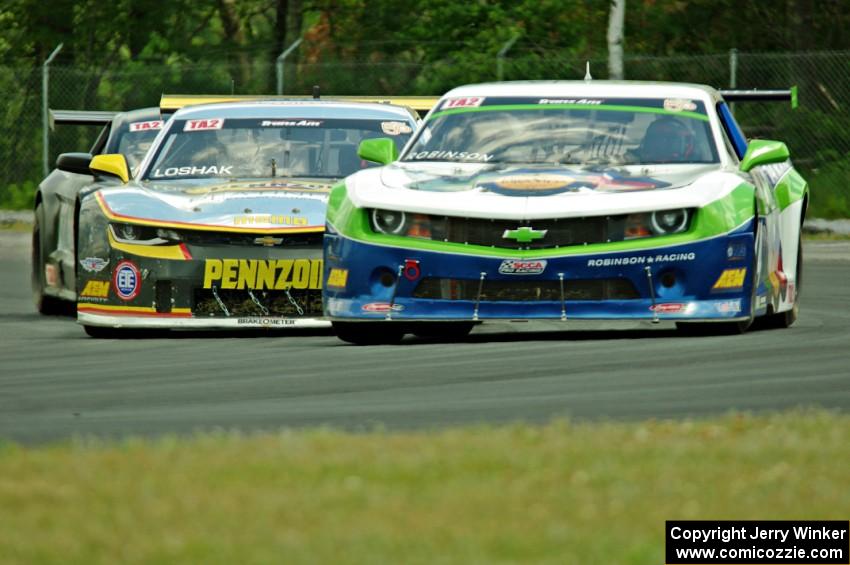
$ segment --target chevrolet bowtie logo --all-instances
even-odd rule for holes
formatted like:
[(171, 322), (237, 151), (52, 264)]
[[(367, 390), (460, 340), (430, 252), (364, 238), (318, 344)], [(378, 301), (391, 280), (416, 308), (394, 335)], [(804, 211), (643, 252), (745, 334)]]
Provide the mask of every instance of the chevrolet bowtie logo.
[(515, 230), (506, 230), (503, 234), (503, 239), (513, 239), (520, 243), (530, 243), (536, 240), (542, 239), (546, 234), (548, 230), (535, 230), (529, 226), (522, 226)]
[(264, 246), (269, 247), (281, 244), (283, 242), (283, 238), (268, 236), (260, 237), (254, 239), (255, 244)]

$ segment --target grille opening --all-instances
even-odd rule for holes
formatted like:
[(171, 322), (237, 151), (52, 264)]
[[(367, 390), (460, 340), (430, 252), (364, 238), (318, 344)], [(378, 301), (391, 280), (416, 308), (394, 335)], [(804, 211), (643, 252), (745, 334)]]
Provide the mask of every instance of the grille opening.
[(155, 304), (157, 313), (170, 313), (172, 309), (172, 284), (170, 280), (158, 280), (155, 284)]
[[(222, 232), (195, 230), (177, 230), (180, 237), (180, 241), (188, 245), (199, 246), (263, 246), (255, 241), (270, 235), (266, 233), (260, 233)], [(294, 234), (276, 233), (272, 237), (281, 238), (282, 242), (272, 246), (280, 248), (315, 248), (321, 250), (322, 245), (323, 233), (298, 233)]]
[[(268, 314), (253, 301), (247, 290), (229, 290), (217, 289), (218, 297), (227, 309), (231, 316), (252, 317), (273, 316), (298, 318), (303, 317), (317, 317), (323, 315), (321, 290), (315, 289), (290, 289), (289, 294), (295, 302), (302, 309), (303, 313), (299, 313), (297, 307), (290, 300), (285, 291), (279, 290), (252, 290), (253, 296), (268, 310)], [(226, 317), (212, 290), (199, 288), (194, 290), (194, 299), (192, 312), (195, 316), (208, 317)]]
[[(480, 299), (486, 301), (561, 301), (560, 280), (531, 280), (527, 281), (499, 280), (489, 281), (485, 280)], [(593, 300), (625, 300), (641, 298), (639, 294), (630, 280), (622, 278), (610, 278), (608, 279), (581, 279), (564, 281), (564, 299), (568, 301)], [(475, 301), (478, 295), (479, 281), (474, 280), (443, 278), (426, 278), (419, 283), (413, 293), (413, 298)]]

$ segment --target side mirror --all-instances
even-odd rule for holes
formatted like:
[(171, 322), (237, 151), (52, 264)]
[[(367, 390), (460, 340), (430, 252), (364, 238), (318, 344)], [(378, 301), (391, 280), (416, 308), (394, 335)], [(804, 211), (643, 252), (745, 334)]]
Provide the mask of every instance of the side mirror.
[(790, 155), (788, 148), (784, 143), (778, 141), (766, 140), (754, 140), (749, 142), (747, 150), (740, 164), (740, 169), (744, 172), (748, 172), (752, 169), (757, 166), (783, 162), (789, 159)]
[(91, 175), (89, 168), (93, 156), (89, 153), (84, 153), (78, 152), (76, 153), (64, 153), (59, 155), (56, 162), (56, 168), (62, 171), (67, 172), (85, 175)]
[(398, 151), (394, 141), (389, 138), (377, 138), (373, 139), (368, 139), (361, 142), (358, 148), (358, 155), (361, 159), (385, 165), (393, 162), (398, 159)]
[(103, 174), (119, 178), (123, 183), (127, 183), (130, 177), (129, 170), (125, 157), (121, 154), (102, 154), (94, 157), (91, 161), (89, 167), (93, 174)]

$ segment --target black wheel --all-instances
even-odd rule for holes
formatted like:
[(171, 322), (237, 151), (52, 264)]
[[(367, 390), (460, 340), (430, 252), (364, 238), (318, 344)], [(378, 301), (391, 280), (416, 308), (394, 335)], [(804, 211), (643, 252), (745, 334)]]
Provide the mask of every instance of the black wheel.
[(115, 338), (119, 337), (115, 329), (106, 327), (84, 325), (83, 327), (87, 335), (93, 338), (98, 338), (105, 339)]
[(768, 315), (759, 321), (759, 326), (766, 329), (781, 329), (788, 328), (796, 322), (799, 312), (799, 301), (803, 271), (803, 255), (802, 238), (799, 236), (798, 245), (797, 262), (795, 272), (794, 299), (793, 307), (787, 311)]
[(44, 290), (46, 286), (45, 279), (44, 250), (41, 235), (41, 227), (44, 223), (42, 203), (39, 203), (36, 208), (32, 236), (31, 265), (31, 285), (34, 304), (38, 312), (43, 315), (55, 315), (64, 314), (69, 307), (63, 301), (55, 297), (45, 294)]
[(748, 320), (733, 322), (676, 322), (676, 329), (682, 334), (688, 336), (711, 336), (734, 335), (740, 335), (746, 332), (752, 324), (754, 320), (750, 319)]
[(339, 339), (355, 345), (378, 345), (397, 344), (402, 340), (405, 334), (405, 328), (398, 323), (390, 322), (335, 322), (332, 322), (334, 331)]
[(125, 328), (119, 328), (85, 325), (83, 327), (85, 332), (89, 337), (101, 339), (143, 339), (159, 337), (168, 333), (168, 330), (129, 329)]
[(475, 326), (475, 322), (418, 322), (409, 327), (410, 331), (417, 337), (444, 340), (448, 341), (453, 340), (462, 339), (468, 335)]

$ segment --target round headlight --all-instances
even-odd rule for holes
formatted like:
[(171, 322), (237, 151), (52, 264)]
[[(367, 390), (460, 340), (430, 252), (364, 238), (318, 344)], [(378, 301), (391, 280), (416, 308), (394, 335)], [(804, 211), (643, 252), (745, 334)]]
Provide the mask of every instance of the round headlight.
[(384, 210), (376, 209), (372, 211), (372, 221), (375, 228), (378, 232), (388, 234), (399, 234), (404, 228), (406, 221), (406, 216), (404, 212), (398, 211)]
[(684, 209), (678, 209), (676, 210), (657, 211), (652, 213), (651, 218), (651, 225), (654, 231), (658, 234), (670, 234), (682, 232), (686, 229), (688, 221), (688, 210)]
[(118, 235), (121, 239), (130, 240), (136, 240), (140, 239), (141, 233), (141, 229), (135, 225), (129, 224), (120, 224), (117, 229)]
[(172, 241), (181, 241), (182, 239), (179, 233), (171, 229), (166, 229), (160, 228), (156, 230), (156, 236), (162, 239)]

